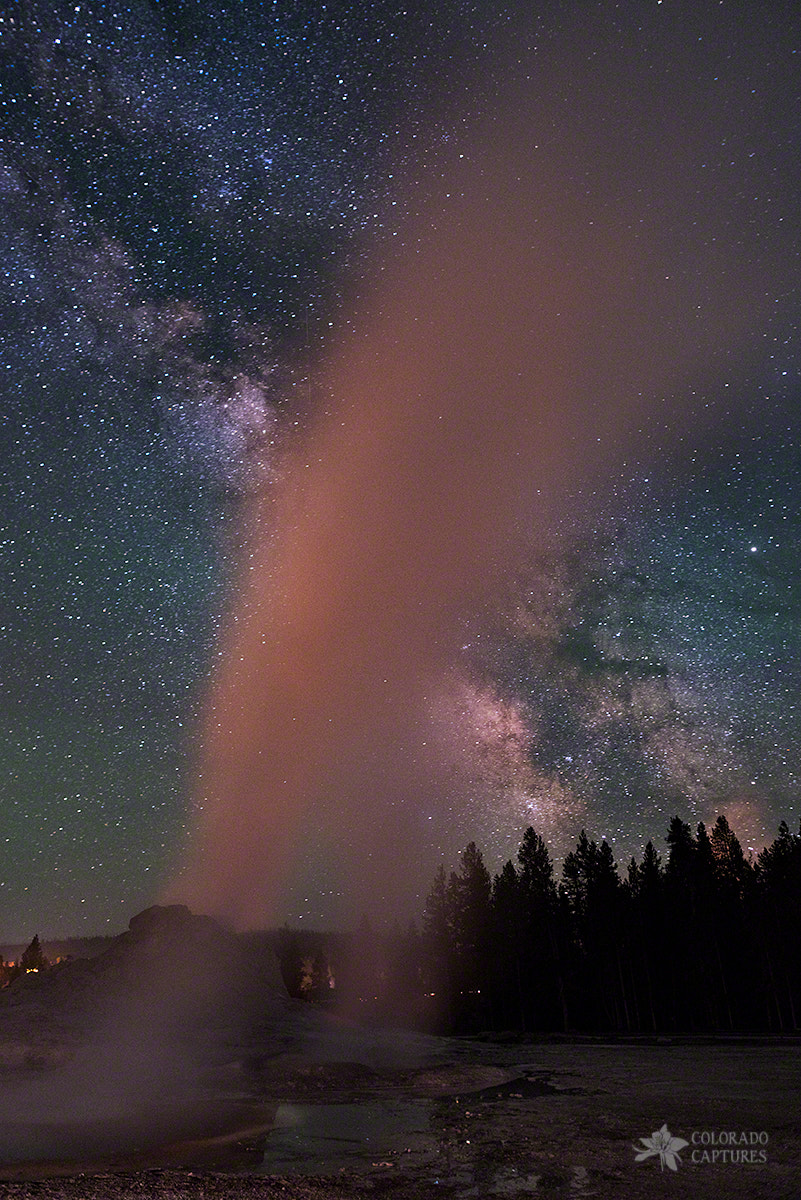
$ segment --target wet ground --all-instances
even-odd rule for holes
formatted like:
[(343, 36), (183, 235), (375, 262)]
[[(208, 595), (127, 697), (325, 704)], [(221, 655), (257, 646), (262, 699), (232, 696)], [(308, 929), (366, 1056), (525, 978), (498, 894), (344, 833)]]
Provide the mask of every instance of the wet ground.
[[(500, 1196), (539, 1196), (554, 1200), (584, 1197), (720, 1197), (801, 1200), (801, 1046), (794, 1044), (611, 1043), (595, 1042), (536, 1043), (430, 1038), (332, 1025), (309, 1030), (302, 1049), (280, 1054), (257, 1047), (215, 1071), (206, 1098), (219, 1104), (220, 1121), (172, 1144), (77, 1162), (8, 1164), (0, 1173), (0, 1196), (122, 1200), (132, 1197), (206, 1198), (281, 1197), (285, 1200), (372, 1195), (408, 1200), (439, 1196), (469, 1200)], [(661, 1159), (652, 1136), (663, 1128), (681, 1142), (671, 1171), (668, 1154)]]

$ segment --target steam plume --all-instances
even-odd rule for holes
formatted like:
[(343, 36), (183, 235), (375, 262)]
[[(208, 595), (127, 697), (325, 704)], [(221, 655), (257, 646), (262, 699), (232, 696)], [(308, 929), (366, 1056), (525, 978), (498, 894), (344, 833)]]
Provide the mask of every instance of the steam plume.
[[(628, 456), (675, 450), (688, 426), (701, 434), (709, 413), (693, 408), (694, 389), (754, 326), (767, 281), (780, 265), (741, 240), (749, 220), (747, 179), (733, 194), (722, 170), (699, 171), (738, 106), (740, 64), (734, 54), (714, 98), (690, 87), (682, 69), (656, 87), (640, 55), (600, 53), (589, 66), (584, 46), (532, 88), (519, 88), (454, 152), (443, 181), (428, 180), (428, 200), (349, 321), (350, 332), (319, 369), (321, 411), (287, 456), (277, 489), (249, 517), (255, 534), (206, 709), (198, 829), (174, 892), (194, 906), (244, 924), (278, 916), (288, 887), (315, 852), (342, 869), (329, 885), (351, 893), (356, 908), (395, 902), (432, 873), (419, 869), (423, 814), (442, 804), (445, 785), (426, 722), (424, 695), (453, 662), (460, 619), (486, 602), (529, 538), (544, 539), (578, 494), (601, 490)], [(676, 61), (695, 53), (690, 34)]]

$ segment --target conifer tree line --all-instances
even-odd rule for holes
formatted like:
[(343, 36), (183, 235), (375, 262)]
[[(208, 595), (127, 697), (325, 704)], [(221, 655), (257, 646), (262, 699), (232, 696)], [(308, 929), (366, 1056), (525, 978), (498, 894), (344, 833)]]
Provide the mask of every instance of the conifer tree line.
[(436, 1009), (438, 1029), (453, 1032), (489, 1028), (539, 1032), (765, 1032), (780, 1034), (798, 1029), (801, 1012), (801, 838), (782, 821), (777, 838), (754, 859), (747, 857), (723, 814), (709, 831), (700, 823), (695, 831), (677, 816), (670, 823), (665, 861), (649, 840), (639, 863), (633, 857), (623, 878), (607, 841), (595, 842), (582, 831), (575, 849), (566, 856), (559, 882), (547, 846), (532, 827), (525, 831), (517, 856), (492, 878), (475, 843), (468, 844), (457, 871), (439, 870), (426, 902), (421, 941), (421, 987)]

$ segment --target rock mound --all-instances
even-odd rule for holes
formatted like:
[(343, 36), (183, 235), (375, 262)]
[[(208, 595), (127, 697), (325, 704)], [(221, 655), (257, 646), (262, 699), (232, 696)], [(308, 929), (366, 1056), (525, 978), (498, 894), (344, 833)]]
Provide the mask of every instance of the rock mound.
[(194, 914), (184, 905), (151, 906), (130, 919), (129, 928), (94, 958), (65, 961), (44, 972), (23, 976), (0, 994), (0, 1066), (56, 1065), (67, 1057), (88, 1031), (109, 1020), (133, 1030), (171, 1032), (187, 1042), (222, 1035), (234, 1039), (237, 1028), (284, 1010), (287, 1000), (275, 954), (267, 948), (255, 955), (251, 944), (210, 917)]

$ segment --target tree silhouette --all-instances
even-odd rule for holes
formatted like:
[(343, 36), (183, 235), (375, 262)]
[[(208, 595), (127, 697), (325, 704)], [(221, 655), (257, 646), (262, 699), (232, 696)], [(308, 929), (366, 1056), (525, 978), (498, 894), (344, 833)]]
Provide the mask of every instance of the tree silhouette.
[(765, 960), (765, 974), (770, 1005), (768, 1011), (769, 1022), (781, 1031), (799, 1028), (801, 985), (801, 833), (792, 835), (786, 822), (782, 821), (776, 838), (770, 847), (766, 847), (758, 857), (755, 871), (757, 916)]
[(629, 866), (626, 889), (628, 894), (627, 926), (630, 931), (631, 956), (629, 962), (639, 1028), (647, 1027), (654, 1031), (664, 1024), (664, 997), (667, 985), (667, 976), (665, 948), (668, 944), (665, 905), (665, 888), (661, 860), (650, 839), (645, 848), (641, 865), (633, 857)]
[(492, 955), (491, 990), (495, 1017), (503, 1025), (513, 1025), (525, 1031), (528, 1027), (527, 1014), (527, 1001), (528, 981), (525, 968), (525, 942), (523, 905), (520, 894), (520, 881), (511, 859), (494, 878), (492, 889)]
[(452, 896), (444, 865), (440, 864), (432, 886), (427, 897), (423, 917), (423, 971), (425, 994), (433, 1003), (431, 1009), (436, 1018), (446, 1029), (453, 1025), (453, 1012), (455, 984), (454, 926)]
[(46, 970), (49, 965), (48, 961), (43, 952), (40, 943), (39, 938), (37, 933), (21, 956), (20, 963), (21, 972), (26, 973), (37, 972)]
[(600, 847), (582, 830), (575, 850), (568, 854), (563, 864), (562, 891), (569, 905), (576, 937), (577, 968), (575, 978), (578, 985), (576, 1000), (583, 1010), (583, 1019), (593, 1025), (630, 1029), (632, 1024), (630, 985), (627, 981), (626, 959), (628, 948), (624, 918), (626, 898), (610, 846), (604, 839)]
[(488, 985), (489, 951), (491, 940), (492, 916), (492, 880), (475, 842), (470, 842), (462, 854), (459, 873), (451, 875), (449, 883), (449, 899), (453, 944), (452, 953), (455, 972), (454, 981), (458, 1007), (462, 1013), (470, 1013), (473, 1022), (486, 1013), (489, 996)]
[(566, 1030), (569, 1024), (565, 974), (566, 946), (560, 914), (560, 902), (554, 878), (553, 864), (545, 842), (531, 827), (527, 827), (518, 852), (519, 872), (519, 894), (523, 912), (523, 952), (524, 974), (527, 986), (529, 1020), (532, 1028), (560, 1026)]

